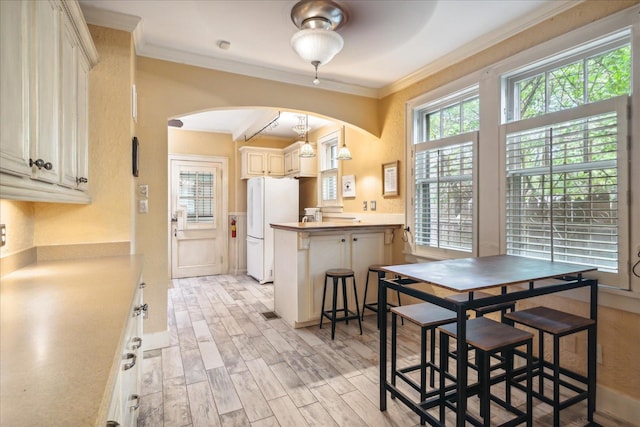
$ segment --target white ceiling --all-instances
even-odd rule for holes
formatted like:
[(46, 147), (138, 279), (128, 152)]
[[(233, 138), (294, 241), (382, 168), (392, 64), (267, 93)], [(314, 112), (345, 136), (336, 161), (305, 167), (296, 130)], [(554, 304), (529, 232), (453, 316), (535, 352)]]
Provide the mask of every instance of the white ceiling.
[[(344, 49), (330, 62), (319, 68), (320, 88), (378, 98), (406, 86), (434, 71), (456, 62), (576, 4), (576, 0), (352, 0), (338, 2), (349, 12), (349, 22), (338, 31), (344, 39)], [(290, 11), (296, 0), (168, 0), (160, 1), (138, 0), (78, 0), (88, 23), (134, 32), (137, 55), (179, 62), (295, 84), (313, 86), (314, 69), (293, 52), (289, 40), (297, 30), (290, 18)], [(245, 131), (265, 126), (264, 115), (276, 115), (278, 111), (233, 110), (200, 117), (193, 122), (202, 130), (232, 133), (237, 140)], [(229, 50), (220, 49), (217, 44), (221, 39), (230, 42)], [(182, 118), (185, 130), (191, 127), (187, 118)], [(252, 117), (259, 117), (262, 122), (246, 123)]]

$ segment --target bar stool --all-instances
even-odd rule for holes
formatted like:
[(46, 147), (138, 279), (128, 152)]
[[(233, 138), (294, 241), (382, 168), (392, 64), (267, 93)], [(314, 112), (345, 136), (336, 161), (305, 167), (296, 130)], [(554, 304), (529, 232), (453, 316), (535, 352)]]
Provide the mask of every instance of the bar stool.
[[(430, 370), (430, 387), (434, 388), (434, 372), (439, 371), (439, 367), (435, 363), (435, 329), (439, 326), (456, 321), (456, 313), (451, 310), (427, 302), (391, 308), (391, 384), (396, 386), (396, 377), (401, 379), (414, 389), (420, 393), (420, 402), (425, 401), (428, 397), (438, 394), (438, 389), (428, 394), (426, 390), (426, 382), (427, 370)], [(420, 350), (420, 363), (397, 369), (397, 315), (419, 326), (421, 331)], [(406, 374), (420, 369), (420, 383), (415, 381)], [(427, 362), (427, 332), (430, 332), (430, 358)]]
[[(590, 333), (595, 332), (596, 324), (594, 320), (545, 307), (535, 307), (506, 314), (504, 318), (537, 330), (539, 351), (533, 367), (533, 376), (539, 377), (539, 391), (532, 394), (537, 398), (553, 407), (553, 422), (556, 427), (560, 426), (560, 410), (588, 398), (590, 385), (589, 378), (576, 373), (560, 366), (560, 337), (586, 330)], [(544, 358), (544, 332), (553, 336), (553, 362), (547, 362)], [(544, 395), (544, 378), (553, 380), (553, 398)], [(575, 392), (573, 396), (560, 401), (560, 386)], [(545, 368), (552, 370), (553, 374), (545, 373)], [(574, 381), (570, 382), (563, 379), (562, 375)], [(576, 382), (582, 383), (586, 388), (580, 387)], [(589, 357), (596, 357), (590, 352)]]
[[(330, 269), (326, 271), (325, 276), (323, 291), (322, 308), (320, 322), (320, 329), (322, 328), (323, 318), (326, 317), (331, 321), (331, 338), (333, 341), (335, 334), (335, 325), (337, 321), (344, 321), (348, 324), (348, 320), (356, 319), (358, 320), (361, 336), (362, 334), (362, 326), (360, 318), (357, 291), (354, 272), (350, 269), (338, 268), (336, 269)], [(356, 309), (355, 313), (348, 309), (348, 304), (346, 282), (347, 277), (352, 279)], [(325, 310), (325, 302), (326, 298), (327, 282), (329, 278), (333, 279), (333, 283), (332, 306), (331, 310)], [(343, 308), (336, 308), (339, 280), (342, 286), (342, 296)], [(337, 311), (341, 311), (345, 313), (339, 317), (335, 316)]]
[[(370, 273), (377, 273), (378, 281), (385, 276), (386, 272), (381, 268), (385, 266), (378, 264), (373, 264), (368, 267), (367, 276), (365, 284), (365, 288), (363, 300), (362, 319), (364, 321), (365, 309), (373, 310), (377, 315), (378, 307), (378, 302), (367, 303), (367, 296), (369, 280)], [(397, 296), (398, 304), (397, 306), (401, 306), (400, 291), (397, 291)], [(392, 307), (396, 307), (396, 304), (387, 303), (387, 312)]]
[[(491, 426), (490, 407), (491, 400), (516, 416), (502, 425), (514, 426), (524, 422), (528, 426), (532, 426), (532, 348), (533, 334), (484, 317), (479, 317), (466, 321), (466, 340), (468, 345), (475, 349), (478, 360), (478, 375), (480, 406), (480, 415), (484, 421), (479, 422), (469, 414), (466, 415), (474, 420), (473, 425)], [(456, 394), (447, 399), (445, 393), (445, 377), (451, 377), (448, 373), (448, 359), (449, 337), (457, 338), (457, 323), (439, 326), (440, 336), (440, 367), (441, 371), (440, 380), (440, 421), (444, 422), (445, 406), (455, 410), (455, 401), (459, 398)], [(514, 349), (526, 345), (526, 411), (522, 411), (511, 404), (511, 386), (514, 379), (512, 366)], [(505, 364), (505, 374), (491, 379), (490, 357), (499, 352), (510, 354), (509, 362)], [(505, 400), (491, 394), (491, 386), (504, 378), (505, 382)]]

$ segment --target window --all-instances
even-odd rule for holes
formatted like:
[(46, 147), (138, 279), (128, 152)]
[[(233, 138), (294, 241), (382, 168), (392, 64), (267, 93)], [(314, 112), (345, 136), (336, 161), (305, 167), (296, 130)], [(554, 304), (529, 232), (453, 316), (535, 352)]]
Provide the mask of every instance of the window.
[[(506, 253), (514, 255), (592, 265), (607, 273), (626, 276), (626, 268), (620, 261), (626, 259), (628, 226), (627, 203), (628, 173), (627, 169), (628, 97), (631, 91), (631, 50), (629, 34), (626, 32), (590, 45), (580, 51), (564, 55), (506, 78), (508, 123), (503, 126), (503, 142), (506, 148)], [(629, 279), (608, 280), (613, 283), (622, 282), (625, 287)]]
[(323, 207), (332, 206), (338, 206), (340, 203), (338, 191), (338, 163), (337, 156), (339, 141), (339, 133), (337, 131), (319, 139), (321, 188), (320, 189), (321, 203)]
[(186, 209), (187, 223), (191, 224), (202, 223), (210, 223), (214, 222), (214, 206), (215, 200), (213, 196), (213, 191), (215, 184), (215, 177), (213, 173), (203, 172), (192, 172), (180, 171), (179, 196), (178, 205), (182, 206)]
[(473, 254), (475, 245), (474, 220), (475, 178), (475, 155), (477, 148), (479, 121), (479, 99), (476, 86), (415, 109), (414, 114), (415, 143), (413, 147), (413, 236), (417, 254), (437, 256), (445, 251), (455, 251)]

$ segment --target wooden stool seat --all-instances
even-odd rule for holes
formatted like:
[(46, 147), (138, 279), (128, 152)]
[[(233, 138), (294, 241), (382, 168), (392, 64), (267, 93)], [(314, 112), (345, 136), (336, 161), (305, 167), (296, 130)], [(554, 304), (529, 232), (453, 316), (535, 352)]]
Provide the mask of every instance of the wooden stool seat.
[(385, 267), (385, 265), (383, 264), (373, 264), (368, 267), (368, 270), (371, 272), (384, 272), (383, 267)]
[(391, 307), (391, 312), (396, 314), (409, 321), (421, 327), (426, 328), (438, 326), (456, 321), (456, 315), (453, 311), (431, 303), (421, 303), (395, 307)]
[(583, 330), (596, 323), (594, 320), (553, 309), (541, 306), (505, 314), (505, 318), (509, 319), (520, 324), (552, 334), (557, 335), (565, 335)]
[[(586, 376), (562, 367), (560, 363), (560, 338), (567, 335), (587, 330), (590, 335), (595, 335), (596, 322), (592, 319), (583, 317), (546, 307), (540, 306), (504, 314), (504, 319), (538, 330), (538, 358), (534, 360), (533, 369), (533, 376), (538, 378), (538, 391), (532, 391), (535, 397), (553, 407), (553, 427), (560, 427), (560, 411), (576, 403), (589, 398), (589, 389), (595, 387), (594, 373), (590, 373)], [(553, 338), (552, 361), (546, 361), (544, 357), (544, 333), (550, 334)], [(545, 396), (544, 385), (545, 378), (553, 382), (553, 396)], [(564, 394), (562, 400), (560, 391), (561, 387), (573, 395)], [(588, 358), (591, 359), (595, 358), (595, 351), (589, 351)]]
[[(515, 308), (515, 302), (508, 302), (504, 303), (496, 304), (485, 307), (481, 307), (474, 309), (474, 310), (478, 316), (482, 316), (486, 314), (505, 310), (509, 310), (513, 311)], [(445, 298), (451, 301), (458, 302), (468, 301), (470, 294), (468, 293), (463, 293), (461, 294), (456, 294), (448, 296)], [(478, 291), (473, 292), (474, 299), (480, 299), (488, 297), (495, 296), (485, 292)]]
[[(322, 304), (319, 329), (321, 329), (325, 317), (329, 319), (331, 323), (331, 339), (333, 340), (335, 336), (335, 330), (336, 322), (344, 320), (347, 325), (350, 319), (357, 319), (362, 336), (362, 327), (358, 302), (357, 289), (353, 270), (344, 268), (336, 268), (334, 269), (328, 269), (325, 273), (325, 277), (323, 291)], [(351, 278), (353, 286), (353, 294), (355, 301), (356, 311), (354, 312), (348, 309), (347, 287), (346, 282), (346, 278)], [(325, 310), (325, 306), (327, 285), (330, 278), (333, 285), (332, 296), (332, 305), (330, 310)], [(342, 285), (342, 308), (337, 308), (337, 303), (338, 287)], [(342, 314), (337, 316), (337, 311)]]
[[(478, 392), (480, 399), (480, 412), (483, 422), (475, 421), (474, 425), (491, 426), (490, 403), (492, 401), (516, 416), (501, 426), (514, 426), (521, 423), (532, 424), (532, 350), (533, 334), (484, 317), (477, 318), (466, 321), (466, 342), (476, 351), (478, 375)], [(440, 407), (440, 421), (443, 422), (445, 407), (456, 408), (456, 400), (449, 401), (445, 395), (445, 378), (449, 378), (448, 370), (449, 340), (450, 336), (457, 339), (457, 323), (439, 326), (440, 336), (440, 363), (441, 367), (440, 382), (440, 399), (442, 403)], [(516, 347), (526, 346), (525, 359), (526, 357), (525, 376), (528, 385), (524, 389), (526, 396), (526, 409), (520, 409), (511, 404), (511, 385), (517, 385), (513, 368), (513, 357)], [(504, 366), (505, 374), (491, 379), (491, 371), (490, 358), (499, 352), (503, 352), (508, 355)], [(491, 385), (503, 379), (505, 383), (505, 399), (500, 398), (491, 393)]]
[(346, 277), (353, 276), (354, 274), (353, 270), (344, 268), (338, 268), (334, 269), (330, 269), (326, 271), (326, 275), (330, 277)]

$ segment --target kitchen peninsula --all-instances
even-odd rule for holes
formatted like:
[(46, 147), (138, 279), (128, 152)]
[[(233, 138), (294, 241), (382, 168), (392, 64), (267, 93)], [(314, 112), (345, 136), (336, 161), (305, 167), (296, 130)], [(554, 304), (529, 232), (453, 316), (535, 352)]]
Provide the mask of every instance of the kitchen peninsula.
[[(391, 260), (394, 231), (401, 228), (402, 224), (383, 224), (360, 222), (308, 222), (296, 223), (270, 224), (274, 231), (274, 310), (279, 316), (293, 327), (303, 327), (319, 323), (322, 301), (325, 270), (332, 268), (351, 268), (355, 273), (359, 304), (362, 309), (366, 276), (370, 264), (390, 264)], [(370, 287), (373, 280), (374, 286), (368, 291), (368, 299), (376, 300), (377, 284), (372, 274)], [(355, 299), (350, 294), (348, 297), (350, 309), (355, 310)]]

